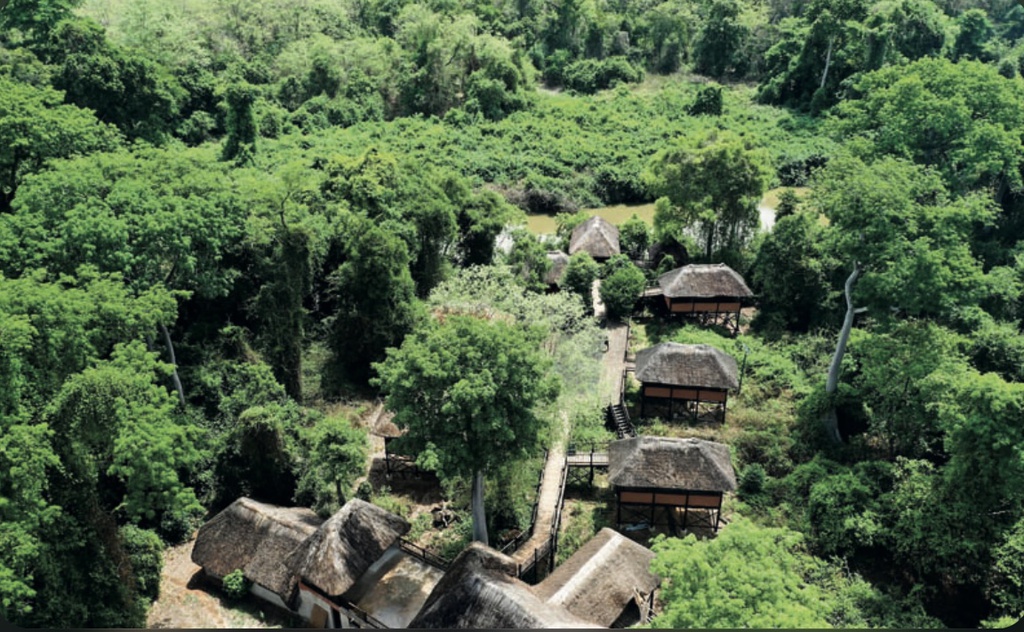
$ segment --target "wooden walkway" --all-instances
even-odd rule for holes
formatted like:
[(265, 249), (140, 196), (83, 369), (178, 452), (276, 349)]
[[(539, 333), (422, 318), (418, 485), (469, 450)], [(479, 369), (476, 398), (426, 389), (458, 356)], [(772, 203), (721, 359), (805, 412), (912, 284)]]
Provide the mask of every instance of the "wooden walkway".
[[(563, 432), (550, 448), (540, 487), (537, 514), (531, 538), (510, 555), (523, 568), (546, 553), (551, 543), (552, 532), (559, 517), (565, 482), (562, 471), (564, 465), (572, 466), (577, 460), (586, 458), (585, 464), (581, 461), (579, 467), (607, 467), (607, 454), (594, 454), (595, 459), (603, 459), (603, 465), (591, 460), (591, 453), (582, 454), (566, 457), (566, 442), (570, 432), (568, 414), (562, 413)], [(603, 404), (618, 404), (621, 398), (623, 373), (629, 328), (627, 324), (617, 323), (608, 323), (605, 328), (608, 337), (609, 347), (602, 360), (602, 372), (599, 386)], [(595, 314), (600, 319), (604, 314), (604, 307), (599, 294), (600, 280), (595, 280), (592, 290)]]
[(536, 521), (534, 525), (532, 537), (515, 551), (511, 556), (517, 563), (525, 566), (534, 559), (535, 551), (539, 550), (548, 545), (562, 493), (562, 486), (561, 473), (565, 458), (565, 451), (564, 440), (550, 447), (539, 494)]
[(609, 458), (608, 453), (600, 452), (587, 452), (566, 456), (566, 462), (569, 467), (607, 467), (609, 464)]

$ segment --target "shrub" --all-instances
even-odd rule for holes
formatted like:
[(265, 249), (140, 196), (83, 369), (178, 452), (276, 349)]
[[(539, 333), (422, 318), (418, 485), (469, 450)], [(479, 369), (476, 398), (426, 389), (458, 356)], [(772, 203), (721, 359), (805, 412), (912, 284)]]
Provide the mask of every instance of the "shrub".
[(160, 578), (163, 565), (162, 553), (164, 549), (163, 543), (155, 532), (129, 524), (124, 526), (119, 529), (122, 545), (129, 557), (139, 594), (151, 600), (155, 600), (159, 596)]
[(251, 584), (244, 576), (241, 569), (236, 569), (226, 575), (222, 581), (222, 586), (225, 593), (228, 597), (235, 600), (242, 599), (248, 592)]
[(744, 468), (739, 484), (740, 493), (746, 496), (752, 496), (760, 494), (764, 489), (766, 481), (766, 473), (764, 467), (757, 463), (752, 463)]
[(590, 314), (591, 296), (591, 288), (599, 273), (599, 266), (588, 253), (581, 251), (571, 256), (563, 277), (563, 285), (565, 289), (580, 296), (585, 306), (587, 306), (586, 313)]
[(637, 299), (644, 289), (645, 283), (645, 277), (642, 271), (630, 262), (625, 266), (620, 268), (603, 280), (600, 289), (601, 298), (606, 306), (608, 317), (620, 319), (630, 314)]
[(700, 115), (709, 115), (718, 116), (722, 114), (723, 101), (722, 96), (722, 90), (720, 86), (712, 85), (708, 85), (700, 88), (693, 104), (688, 108), (688, 113), (693, 116)]

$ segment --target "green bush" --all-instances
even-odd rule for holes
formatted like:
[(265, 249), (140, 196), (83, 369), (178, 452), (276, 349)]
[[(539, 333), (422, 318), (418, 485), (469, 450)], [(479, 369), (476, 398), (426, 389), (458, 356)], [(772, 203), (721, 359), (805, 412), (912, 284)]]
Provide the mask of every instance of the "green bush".
[(739, 484), (739, 489), (742, 495), (747, 496), (754, 496), (760, 494), (764, 490), (767, 476), (764, 467), (757, 463), (752, 463), (744, 468)]
[(129, 557), (139, 594), (151, 601), (157, 599), (159, 594), (161, 572), (163, 567), (163, 556), (164, 544), (155, 532), (129, 524), (122, 526), (119, 530), (122, 545)]
[(602, 281), (600, 289), (601, 298), (605, 305), (609, 319), (622, 319), (631, 313), (634, 305), (645, 287), (645, 277), (642, 271), (629, 261), (628, 265), (622, 267), (614, 272)]
[(586, 94), (592, 94), (600, 90), (608, 89), (620, 83), (634, 83), (643, 80), (643, 71), (632, 65), (625, 57), (611, 57), (604, 60), (584, 59), (571, 63), (565, 69), (562, 77), (565, 88)]
[(718, 116), (722, 114), (723, 103), (721, 87), (716, 85), (706, 85), (699, 89), (695, 100), (688, 110), (689, 115), (707, 115)]
[(249, 591), (251, 584), (244, 576), (241, 569), (236, 569), (226, 575), (222, 581), (222, 586), (225, 593), (229, 598), (236, 600), (242, 599)]

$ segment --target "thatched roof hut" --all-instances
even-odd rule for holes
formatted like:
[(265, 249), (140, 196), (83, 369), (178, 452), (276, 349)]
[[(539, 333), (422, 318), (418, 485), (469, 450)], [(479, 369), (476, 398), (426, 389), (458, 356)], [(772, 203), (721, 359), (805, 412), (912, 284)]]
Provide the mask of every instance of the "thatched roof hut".
[(665, 297), (710, 298), (750, 298), (753, 294), (740, 275), (724, 263), (717, 264), (693, 264), (674, 269), (659, 276), (658, 283)]
[(723, 444), (694, 438), (683, 439), (647, 436), (642, 436), (613, 442), (609, 445), (609, 482), (617, 488), (645, 488), (676, 489), (718, 492), (732, 491), (736, 489), (736, 477), (730, 458), (729, 447)]
[(582, 250), (587, 252), (595, 259), (606, 259), (620, 253), (620, 237), (618, 228), (599, 216), (593, 216), (576, 227), (571, 234), (569, 250), (570, 255)]
[(287, 508), (261, 503), (242, 496), (200, 528), (191, 555), (192, 561), (214, 576), (222, 577), (240, 568), (246, 578), (279, 596), (286, 604), (289, 600), (296, 581), (293, 574), (284, 562), (289, 553), (316, 531), (323, 521), (311, 510), (304, 508)]
[(636, 604), (640, 610), (649, 607), (650, 597), (661, 582), (649, 569), (655, 553), (609, 528), (604, 528), (585, 544), (551, 574), (535, 587), (535, 592), (548, 603), (561, 605), (577, 616), (606, 627), (614, 625), (631, 604)]
[(548, 285), (561, 285), (562, 280), (569, 262), (569, 256), (560, 251), (551, 251), (547, 253), (547, 259), (551, 262), (551, 266), (544, 278), (544, 283)]
[(316, 587), (329, 597), (335, 597), (343, 594), (403, 535), (409, 530), (410, 524), (399, 516), (359, 499), (352, 499), (323, 524), (289, 555), (286, 561), (287, 566), (306, 583)]
[(598, 627), (575, 616), (561, 606), (547, 603), (537, 596), (530, 586), (516, 577), (516, 564), (511, 558), (475, 541), (455, 559), (444, 576), (434, 588), (420, 611), (409, 624), (409, 628), (511, 629), (562, 628), (587, 628)]
[(734, 358), (714, 347), (703, 344), (682, 344), (674, 342), (663, 342), (640, 351), (636, 354), (635, 375), (640, 382), (647, 384), (660, 384), (720, 389), (735, 389), (739, 386), (737, 364)]

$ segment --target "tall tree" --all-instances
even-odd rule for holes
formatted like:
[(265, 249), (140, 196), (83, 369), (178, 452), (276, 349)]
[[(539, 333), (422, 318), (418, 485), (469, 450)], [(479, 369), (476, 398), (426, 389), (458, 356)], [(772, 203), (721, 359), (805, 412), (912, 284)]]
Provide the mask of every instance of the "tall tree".
[(397, 427), (409, 430), (401, 440), (425, 462), (433, 462), (442, 476), (459, 476), (474, 482), (472, 492), (474, 539), (487, 543), (488, 537), (483, 502), (483, 474), (503, 464), (534, 455), (543, 423), (534, 410), (536, 404), (552, 400), (557, 394), (557, 383), (549, 373), (551, 362), (539, 349), (543, 333), (506, 322), (499, 316), (490, 320), (473, 316), (451, 315), (429, 323), (408, 336), (399, 349), (389, 349), (385, 361), (376, 365), (379, 377), (376, 382), (386, 394), (387, 407), (394, 412)]
[(114, 128), (102, 123), (90, 112), (72, 105), (62, 105), (62, 94), (49, 88), (37, 88), (0, 75), (0, 212), (7, 211), (20, 182), (26, 174), (40, 170), (44, 162), (53, 158), (65, 158), (97, 151), (114, 149), (119, 143), (119, 135)]
[(329, 278), (337, 307), (330, 325), (330, 343), (334, 359), (333, 375), (336, 386), (344, 378), (364, 383), (370, 376), (371, 363), (385, 359), (385, 348), (396, 346), (413, 327), (419, 317), (412, 278), (409, 272), (409, 255), (405, 244), (394, 232), (400, 232), (388, 222), (381, 225), (353, 215), (347, 233), (353, 237), (346, 247), (346, 260)]
[(758, 220), (757, 203), (763, 193), (767, 177), (765, 152), (750, 147), (747, 142), (732, 132), (715, 130), (678, 144), (674, 147), (659, 153), (653, 160), (645, 177), (653, 194), (668, 199), (657, 206), (654, 226), (660, 236), (680, 237), (685, 229), (694, 228), (703, 243), (706, 259), (711, 262), (715, 250), (743, 245), (756, 228)]

